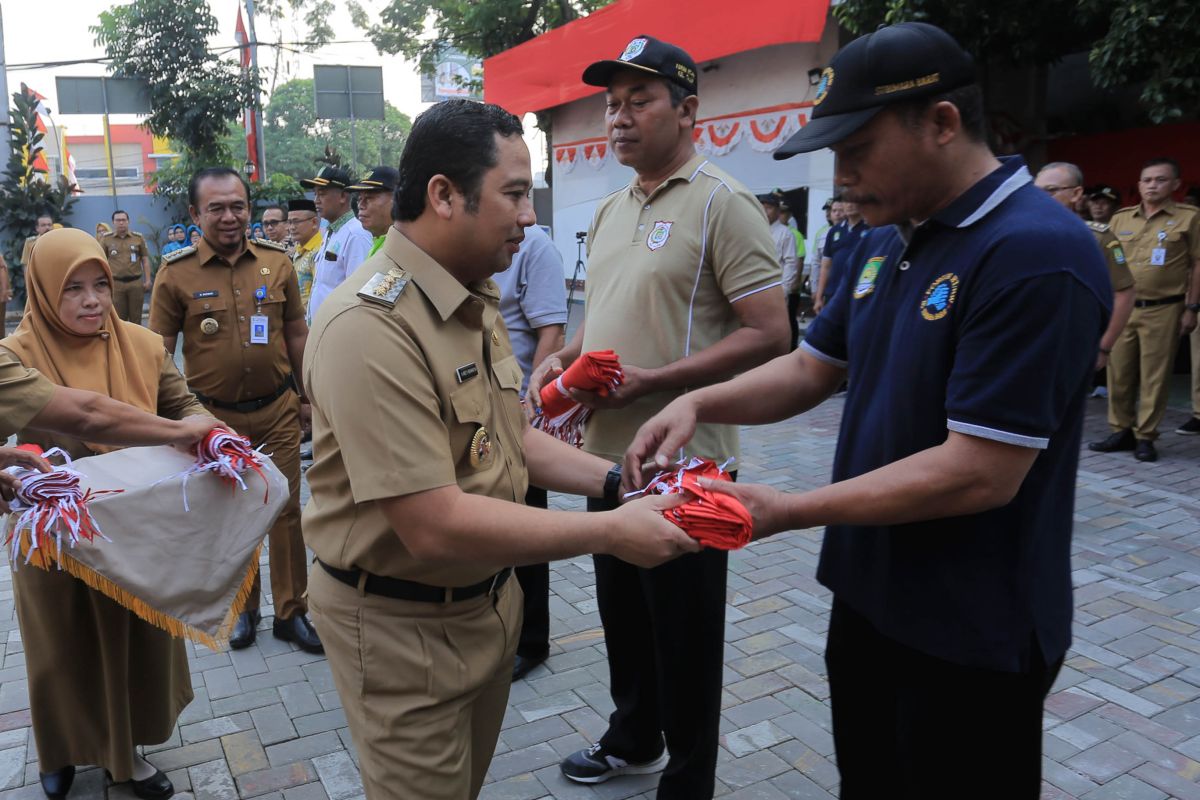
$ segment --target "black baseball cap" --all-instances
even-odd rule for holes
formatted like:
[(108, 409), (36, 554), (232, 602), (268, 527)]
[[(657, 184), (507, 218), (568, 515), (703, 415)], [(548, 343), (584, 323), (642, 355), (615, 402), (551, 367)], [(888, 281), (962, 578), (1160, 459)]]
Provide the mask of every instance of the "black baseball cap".
[(295, 211), (306, 211), (316, 213), (316, 209), (315, 202), (307, 198), (297, 198), (288, 201), (287, 206), (288, 213)]
[(779, 206), (781, 205), (781, 197), (773, 193), (768, 193), (766, 194), (762, 194), (756, 195), (757, 200), (761, 203)]
[(589, 65), (582, 74), (584, 84), (607, 88), (616, 72), (623, 69), (633, 69), (656, 75), (680, 86), (695, 95), (698, 91), (696, 64), (690, 55), (680, 48), (647, 35), (639, 35), (630, 41), (616, 60), (602, 60)]
[(381, 165), (372, 169), (370, 173), (356, 183), (347, 187), (347, 191), (381, 191), (394, 192), (399, 178), (399, 173), (397, 169)]
[(974, 83), (976, 79), (974, 60), (948, 33), (933, 25), (917, 22), (906, 22), (884, 27), (856, 39), (838, 52), (822, 72), (813, 101), (813, 109), (810, 121), (775, 152), (774, 158), (779, 160), (831, 146), (845, 139), (868, 122), (885, 107), (894, 103), (947, 92)]
[(301, 185), (308, 188), (329, 187), (345, 190), (354, 182), (346, 169), (329, 165), (325, 165), (314, 178), (300, 180)]
[(1086, 195), (1089, 199), (1098, 198), (1104, 198), (1118, 204), (1121, 202), (1119, 193), (1114, 187), (1103, 184), (1098, 184), (1087, 190)]

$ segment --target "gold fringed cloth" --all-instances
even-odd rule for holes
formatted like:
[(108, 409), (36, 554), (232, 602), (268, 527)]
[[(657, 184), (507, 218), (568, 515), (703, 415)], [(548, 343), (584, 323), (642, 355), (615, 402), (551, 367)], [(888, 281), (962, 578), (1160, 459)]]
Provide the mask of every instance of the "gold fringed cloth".
[[(58, 564), (50, 564), (49, 569), (61, 568), (147, 621), (177, 637), (186, 638), (217, 651), (226, 646), (236, 617), (243, 611), (256, 575), (263, 538), (289, 499), (289, 483), (267, 456), (261, 456), (262, 472), (244, 474), (245, 490), (211, 472), (189, 473), (197, 463), (195, 457), (168, 447), (128, 448), (71, 462), (70, 468), (81, 474), (80, 490), (93, 492), (86, 506), (106, 541), (98, 537), (64, 550)], [(38, 569), (21, 554), (13, 565), (14, 569)], [(18, 515), (10, 514), (4, 529), (10, 533)]]

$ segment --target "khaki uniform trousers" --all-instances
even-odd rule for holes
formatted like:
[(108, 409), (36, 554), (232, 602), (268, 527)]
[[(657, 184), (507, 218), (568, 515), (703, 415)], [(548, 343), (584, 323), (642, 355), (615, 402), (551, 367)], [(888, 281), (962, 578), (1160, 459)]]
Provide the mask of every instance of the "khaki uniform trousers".
[[(304, 597), (307, 587), (307, 557), (300, 526), (300, 440), (299, 397), (290, 390), (270, 405), (249, 414), (207, 406), (212, 414), (242, 435), (250, 439), (253, 446), (269, 456), (289, 482), (290, 499), (268, 533), (268, 549), (271, 586), (276, 619), (287, 619), (308, 609)], [(257, 610), (261, 603), (261, 577), (256, 578), (245, 610)], [(255, 491), (254, 482), (247, 480), (248, 491)]]
[(1191, 374), (1191, 380), (1193, 411), (1195, 417), (1200, 418), (1200, 325), (1190, 334)]
[(474, 800), (479, 794), (499, 736), (511, 684), (511, 671), (520, 633), (523, 597), (517, 580), (510, 578), (498, 592), (451, 604), (408, 601), (367, 594), (334, 579), (319, 565), (315, 566), (310, 593), (313, 622), (320, 634), (359, 758), (361, 775), (367, 800)]
[(1170, 375), (1179, 342), (1179, 325), (1184, 307), (1182, 302), (1134, 309), (1127, 324), (1120, 334), (1110, 356), (1108, 375), (1109, 405), (1108, 421), (1114, 432), (1132, 429), (1138, 440), (1154, 440), (1167, 405)]
[(145, 292), (140, 274), (136, 280), (126, 281), (114, 278), (112, 295), (114, 307), (120, 319), (141, 325)]

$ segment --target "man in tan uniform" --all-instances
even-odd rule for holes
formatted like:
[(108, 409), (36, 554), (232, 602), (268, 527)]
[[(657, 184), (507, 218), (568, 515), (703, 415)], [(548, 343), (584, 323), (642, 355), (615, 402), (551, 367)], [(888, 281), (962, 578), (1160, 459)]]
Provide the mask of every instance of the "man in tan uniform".
[[(608, 142), (616, 159), (637, 172), (630, 184), (599, 202), (590, 228), (586, 315), (570, 344), (534, 369), (526, 396), (535, 399), (547, 375), (591, 351), (613, 349), (621, 360), (625, 380), (607, 399), (576, 392), (576, 397), (596, 409), (587, 424), (582, 447), (590, 453), (619, 460), (641, 425), (676, 397), (788, 352), (790, 333), (778, 259), (760, 203), (745, 187), (695, 150), (692, 133), (699, 107), (696, 65), (679, 47), (640, 35), (616, 59), (597, 62), (585, 69), (583, 82), (606, 88)], [(656, 794), (660, 800), (704, 800), (713, 796), (718, 751), (723, 666), (727, 552), (708, 548), (651, 571), (600, 553), (595, 558), (597, 598), (605, 636), (614, 705), (606, 733), (591, 747), (569, 755), (559, 767), (567, 778), (593, 784), (621, 775), (665, 771)], [(684, 455), (724, 461), (740, 456), (737, 428), (704, 424)], [(609, 505), (591, 498), (588, 510), (602, 511)]]
[[(1101, 339), (1096, 364), (1097, 371), (1105, 369), (1118, 336), (1128, 320), (1133, 308), (1134, 296), (1134, 280), (1121, 245), (1107, 224), (1099, 222), (1087, 222), (1105, 257), (1113, 292), (1113, 314)], [(1054, 162), (1043, 167), (1036, 176), (1035, 185), (1050, 194), (1055, 200), (1073, 211), (1084, 197), (1083, 175), (1078, 166), (1067, 162)]]
[[(23, 267), (29, 263), (33, 247), (39, 237), (44, 233), (54, 228), (54, 218), (48, 214), (41, 214), (37, 219), (35, 225), (35, 234), (27, 237), (24, 242), (20, 259), (20, 263)], [(13, 297), (11, 278), (8, 266), (0, 255), (0, 333), (5, 329), (5, 321), (7, 313), (7, 304)]]
[(307, 475), (313, 495), (304, 515), (305, 539), (321, 563), (312, 576), (310, 600), (357, 750), (366, 796), (372, 800), (471, 800), (479, 792), (501, 728), (521, 622), (522, 594), (510, 566), (606, 551), (647, 567), (698, 547), (660, 513), (678, 499), (654, 497), (599, 516), (553, 512), (521, 506), (529, 480), (554, 490), (617, 497), (621, 471), (612, 462), (582, 453), (528, 426), (518, 400), (523, 377), (499, 313), (499, 293), (490, 276), (507, 267), (534, 215), (529, 195), (533, 179), (519, 120), (498, 107), (466, 101), (438, 103), (416, 119), (401, 158), (396, 222), (380, 250), (329, 295), (316, 316), (304, 368), (313, 403), (315, 460)]
[(141, 324), (143, 306), (145, 295), (151, 288), (151, 274), (146, 242), (141, 234), (130, 230), (128, 214), (121, 209), (112, 214), (113, 231), (100, 237), (99, 241), (105, 249), (115, 283), (112, 290), (114, 308), (121, 319)]
[(1154, 442), (1166, 406), (1170, 374), (1180, 336), (1190, 334), (1197, 328), (1197, 313), (1200, 309), (1200, 208), (1174, 202), (1171, 194), (1179, 188), (1179, 166), (1169, 158), (1155, 158), (1144, 164), (1139, 181), (1140, 205), (1121, 209), (1114, 216), (1110, 225), (1126, 254), (1137, 286), (1134, 310), (1111, 355), (1109, 375), (1109, 423), (1113, 434), (1088, 446), (1098, 452), (1132, 450), (1139, 461), (1157, 461)]
[[(299, 380), (307, 329), (295, 274), (283, 246), (259, 238), (247, 243), (243, 232), (250, 213), (249, 192), (241, 176), (229, 168), (208, 168), (195, 173), (189, 186), (190, 214), (204, 232), (199, 244), (167, 254), (152, 297), (150, 327), (163, 336), (168, 352), (175, 353), (178, 334), (183, 333), (185, 370), (191, 390), (212, 413), (265, 452), (289, 480), (292, 498), (269, 532), (270, 575), (275, 615), (272, 633), (311, 652), (323, 652), (320, 641), (306, 616), (306, 557), (299, 525), (300, 464), (299, 451), (303, 388)], [(253, 644), (259, 619), (260, 581), (256, 580), (246, 609), (235, 626), (230, 643), (235, 649)]]

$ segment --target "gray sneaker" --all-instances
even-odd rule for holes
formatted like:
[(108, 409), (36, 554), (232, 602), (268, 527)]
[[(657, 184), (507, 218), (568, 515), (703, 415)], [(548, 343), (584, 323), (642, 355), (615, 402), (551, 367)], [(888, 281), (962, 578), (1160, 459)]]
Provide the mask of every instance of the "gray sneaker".
[(560, 768), (565, 777), (575, 782), (591, 784), (600, 783), (621, 775), (633, 775), (657, 773), (664, 770), (669, 760), (669, 756), (665, 749), (657, 758), (644, 762), (628, 762), (605, 751), (599, 742), (586, 749), (575, 752), (561, 762)]

